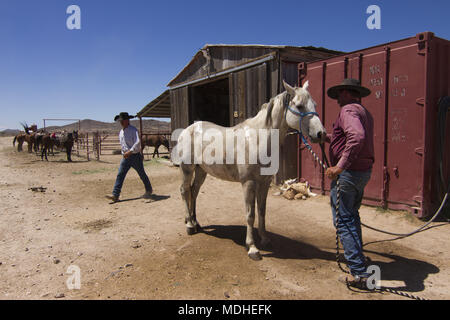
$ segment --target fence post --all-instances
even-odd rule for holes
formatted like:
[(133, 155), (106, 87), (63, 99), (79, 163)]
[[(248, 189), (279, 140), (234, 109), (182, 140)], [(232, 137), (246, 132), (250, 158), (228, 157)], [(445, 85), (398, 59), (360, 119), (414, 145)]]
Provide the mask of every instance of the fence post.
[(97, 153), (96, 156), (98, 162), (100, 159), (100, 135), (98, 131), (97, 131), (95, 135), (96, 135), (96, 149)]
[(86, 143), (87, 157), (87, 161), (90, 161), (89, 154), (89, 135), (90, 134), (86, 133)]
[(79, 135), (77, 141), (76, 147), (77, 145), (77, 156), (79, 157), (80, 142)]

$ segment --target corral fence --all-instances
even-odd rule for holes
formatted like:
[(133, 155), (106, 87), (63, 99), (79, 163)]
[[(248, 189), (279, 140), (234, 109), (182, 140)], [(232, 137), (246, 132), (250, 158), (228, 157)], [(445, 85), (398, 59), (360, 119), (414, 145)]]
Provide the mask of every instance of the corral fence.
[[(121, 147), (118, 135), (117, 133), (98, 132), (80, 132), (79, 135), (78, 141), (74, 146), (75, 150), (79, 156), (86, 156), (88, 161), (92, 159), (100, 160), (102, 155), (121, 155)], [(147, 136), (156, 136), (160, 135), (166, 137), (170, 142), (171, 134), (169, 131), (160, 132), (162, 131), (155, 131), (153, 132), (143, 132), (141, 135), (141, 141)], [(143, 151), (143, 155), (149, 157), (153, 154), (153, 147), (149, 153), (149, 148), (146, 146)], [(164, 151), (160, 150), (159, 155), (161, 156), (165, 155), (170, 156), (170, 150)]]

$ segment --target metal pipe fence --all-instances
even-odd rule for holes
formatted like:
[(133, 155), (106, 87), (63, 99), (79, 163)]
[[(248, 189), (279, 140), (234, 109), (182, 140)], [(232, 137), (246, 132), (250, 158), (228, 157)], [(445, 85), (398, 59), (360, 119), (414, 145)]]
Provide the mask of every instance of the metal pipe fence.
[[(76, 146), (76, 151), (79, 156), (85, 156), (89, 162), (92, 159), (100, 160), (100, 156), (111, 155), (121, 155), (121, 147), (118, 135), (116, 134), (111, 134), (96, 132), (80, 132), (78, 140), (74, 147)], [(145, 132), (141, 134), (141, 140), (143, 136), (160, 135), (165, 136), (170, 141), (171, 132)], [(147, 154), (148, 147), (144, 147), (143, 154), (145, 156), (153, 155), (153, 151)], [(163, 155), (168, 155), (170, 158), (170, 150), (158, 152), (160, 156)]]

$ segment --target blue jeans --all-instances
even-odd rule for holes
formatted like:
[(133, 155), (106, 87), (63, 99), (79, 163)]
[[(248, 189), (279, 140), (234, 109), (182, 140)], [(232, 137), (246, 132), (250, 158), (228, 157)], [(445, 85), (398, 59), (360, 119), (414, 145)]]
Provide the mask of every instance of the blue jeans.
[(119, 197), (125, 177), (128, 172), (130, 168), (134, 168), (138, 173), (140, 178), (143, 182), (145, 186), (146, 191), (152, 191), (152, 187), (149, 179), (145, 171), (143, 164), (143, 157), (141, 153), (133, 154), (127, 159), (123, 158), (120, 163), (118, 174), (115, 183), (113, 191), (113, 195)]
[(337, 184), (336, 180), (332, 180), (330, 196), (334, 225), (337, 229), (338, 234), (344, 250), (344, 255), (351, 273), (354, 277), (356, 275), (365, 277), (370, 276), (366, 271), (367, 268), (362, 248), (363, 248), (361, 225), (359, 211), (363, 197), (365, 187), (370, 179), (371, 171), (357, 171), (345, 170), (339, 175), (340, 190), (339, 219), (339, 223), (336, 227), (336, 210)]

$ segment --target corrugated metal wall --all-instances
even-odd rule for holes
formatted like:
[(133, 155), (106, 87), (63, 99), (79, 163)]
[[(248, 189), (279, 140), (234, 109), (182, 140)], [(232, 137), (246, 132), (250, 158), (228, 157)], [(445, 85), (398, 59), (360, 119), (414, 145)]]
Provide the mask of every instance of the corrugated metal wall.
[[(433, 213), (437, 205), (437, 171), (436, 146), (437, 104), (440, 97), (448, 95), (450, 91), (449, 54), (449, 41), (433, 37), (433, 33), (422, 33), (415, 37), (378, 46), (342, 56), (300, 66), (301, 82), (310, 80), (310, 92), (318, 104), (318, 112), (328, 132), (332, 132), (332, 125), (338, 115), (340, 108), (335, 100), (328, 98), (325, 93), (328, 88), (339, 83), (345, 78), (356, 78), (373, 92), (370, 96), (362, 99), (362, 103), (371, 113), (375, 121), (374, 136), (375, 160), (371, 179), (365, 190), (365, 203), (384, 206), (395, 209), (409, 208), (420, 217)], [(308, 150), (302, 150), (299, 168), (300, 176), (308, 180), (313, 187), (329, 192), (329, 180), (325, 178), (321, 169), (314, 161)], [(449, 165), (448, 161), (444, 166), (447, 173), (447, 182)], [(314, 146), (315, 151), (320, 154), (320, 147)], [(447, 147), (447, 160), (449, 152)]]

